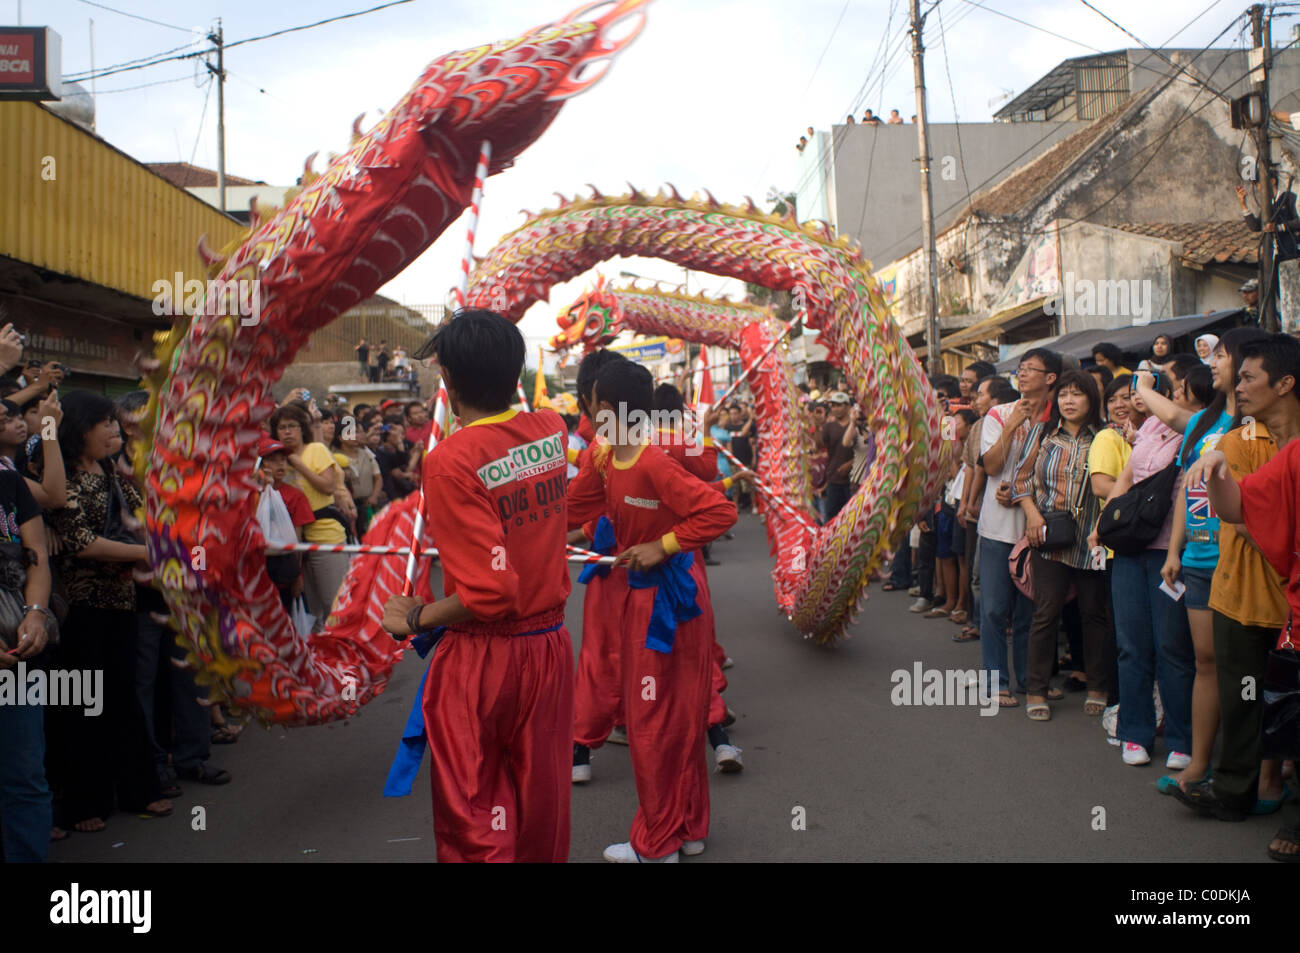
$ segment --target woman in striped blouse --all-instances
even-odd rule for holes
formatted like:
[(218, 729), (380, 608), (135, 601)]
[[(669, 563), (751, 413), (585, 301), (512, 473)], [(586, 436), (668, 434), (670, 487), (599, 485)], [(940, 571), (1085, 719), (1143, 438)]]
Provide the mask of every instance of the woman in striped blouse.
[[(1098, 388), (1089, 374), (1078, 369), (1065, 372), (1058, 381), (1052, 416), (1046, 423), (1035, 425), (1022, 452), (1013, 483), (1013, 499), (1026, 514), (1026, 538), (1034, 551), (1032, 558), (1035, 608), (1029, 636), (1027, 686), (1027, 716), (1033, 720), (1046, 721), (1052, 716), (1047, 699), (1063, 697), (1059, 692), (1049, 694), (1061, 612), (1072, 584), (1077, 593), (1084, 634), (1084, 668), (1088, 675), (1086, 713), (1100, 715), (1106, 706), (1109, 666), (1102, 664), (1107, 635), (1105, 574), (1094, 567), (1086, 536), (1096, 520), (1099, 503), (1087, 484), (1089, 448), (1102, 425)], [(1074, 520), (1075, 534), (1072, 544), (1049, 551), (1040, 550), (1047, 528), (1043, 513), (1066, 510)]]

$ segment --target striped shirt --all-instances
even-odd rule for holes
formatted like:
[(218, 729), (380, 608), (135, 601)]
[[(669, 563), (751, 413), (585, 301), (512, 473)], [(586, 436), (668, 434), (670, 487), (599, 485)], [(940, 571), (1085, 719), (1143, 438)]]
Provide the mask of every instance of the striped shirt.
[[(1043, 436), (1047, 424), (1036, 424), (1028, 437), (1016, 466), (1012, 489), (1013, 502), (1032, 496), (1040, 512), (1065, 511), (1071, 514), (1078, 530), (1073, 546), (1040, 553), (1046, 558), (1056, 560), (1078, 569), (1090, 569), (1091, 563), (1085, 528), (1095, 525), (1101, 506), (1088, 485), (1088, 456), (1095, 434), (1091, 426), (1082, 428), (1073, 436), (1061, 421), (1051, 432)], [(1078, 503), (1082, 491), (1082, 504)]]

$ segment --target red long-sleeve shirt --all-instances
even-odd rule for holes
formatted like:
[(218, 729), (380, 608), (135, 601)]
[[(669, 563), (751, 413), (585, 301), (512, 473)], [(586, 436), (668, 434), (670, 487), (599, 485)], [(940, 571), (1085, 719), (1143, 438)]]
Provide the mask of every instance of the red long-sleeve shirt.
[(586, 457), (579, 473), (568, 485), (568, 525), (575, 528), (604, 512), (611, 518), (620, 549), (661, 539), (669, 553), (695, 550), (724, 534), (737, 519), (735, 506), (714, 488), (693, 476), (667, 454), (644, 446), (632, 461), (621, 464), (609, 450)]
[[(426, 520), (441, 557), (446, 597), (458, 592), (464, 605), (476, 618), (486, 621), (528, 616), (563, 605), (571, 588), (565, 555), (566, 513), (565, 505), (567, 429), (557, 413), (544, 409), (526, 415), (513, 410), (476, 421), (439, 443), (423, 464)], [(520, 575), (526, 573), (527, 583), (521, 586)]]

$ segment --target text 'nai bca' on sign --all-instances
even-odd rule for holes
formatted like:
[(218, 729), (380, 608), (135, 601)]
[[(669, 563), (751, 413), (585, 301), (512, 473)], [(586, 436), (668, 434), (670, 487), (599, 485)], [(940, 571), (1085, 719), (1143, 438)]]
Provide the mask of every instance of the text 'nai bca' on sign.
[(54, 30), (44, 27), (0, 27), (0, 100), (58, 100), (62, 97), (61, 70), (61, 39)]

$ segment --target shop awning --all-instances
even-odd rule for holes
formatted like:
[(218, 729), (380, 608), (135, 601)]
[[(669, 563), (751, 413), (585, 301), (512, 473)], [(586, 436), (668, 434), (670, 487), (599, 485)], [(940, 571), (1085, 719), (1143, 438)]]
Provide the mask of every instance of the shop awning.
[[(946, 336), (941, 337), (940, 343), (941, 351), (984, 341), (1000, 334), (1022, 318), (1031, 318), (1041, 311), (1048, 297), (1041, 297), (1001, 311)], [(919, 358), (926, 356), (928, 352), (927, 345), (914, 349)]]
[(1086, 329), (1051, 338), (1046, 338), (1021, 345), (996, 364), (998, 371), (1012, 370), (1018, 365), (1021, 353), (1033, 347), (1045, 347), (1081, 361), (1090, 360), (1095, 345), (1105, 342), (1113, 343), (1127, 354), (1146, 354), (1155, 338), (1163, 333), (1174, 340), (1213, 325), (1235, 319), (1242, 313), (1242, 309), (1227, 309), (1204, 314), (1183, 316), (1152, 322), (1146, 325), (1106, 329)]

